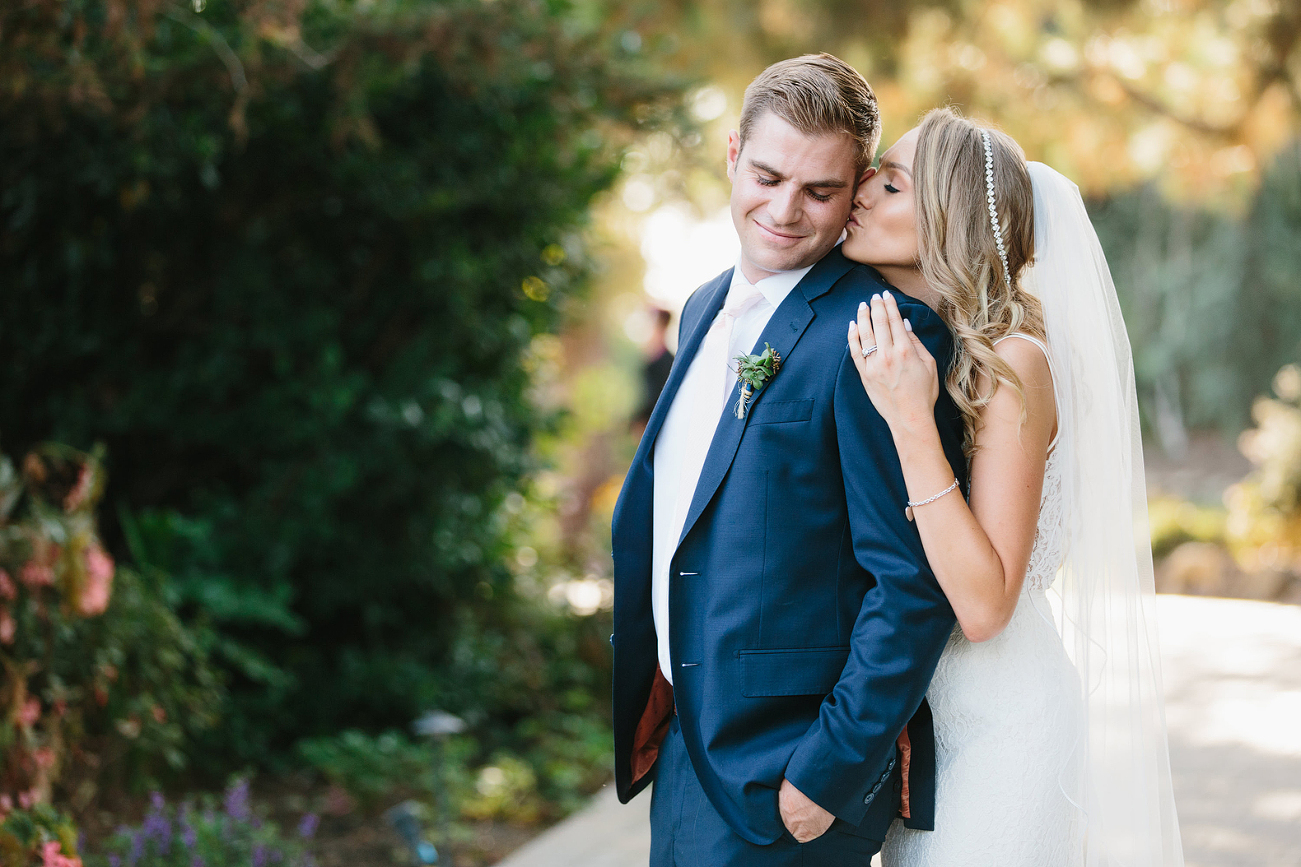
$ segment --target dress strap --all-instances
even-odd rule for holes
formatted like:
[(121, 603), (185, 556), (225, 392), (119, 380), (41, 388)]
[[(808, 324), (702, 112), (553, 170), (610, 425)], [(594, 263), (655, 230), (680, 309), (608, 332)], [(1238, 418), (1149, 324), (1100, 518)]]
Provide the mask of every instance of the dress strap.
[[(1012, 332), (996, 339), (992, 342), (994, 346), (1005, 340), (1012, 338), (1019, 338), (1030, 342), (1040, 349), (1048, 363), (1054, 389), (1054, 405), (1056, 408), (1056, 397), (1058, 389), (1057, 375), (1053, 364), (1052, 357), (1045, 343), (1040, 339), (1030, 334), (1021, 332)], [(1048, 447), (1049, 454), (1054, 449), (1061, 435), (1060, 422), (1060, 416), (1055, 423), (1056, 432)]]

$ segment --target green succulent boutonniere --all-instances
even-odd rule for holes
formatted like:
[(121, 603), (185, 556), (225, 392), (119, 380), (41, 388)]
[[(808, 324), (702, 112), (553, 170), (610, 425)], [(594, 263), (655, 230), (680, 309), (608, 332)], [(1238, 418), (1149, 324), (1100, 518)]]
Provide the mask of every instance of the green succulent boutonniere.
[(737, 419), (745, 419), (748, 403), (753, 393), (776, 375), (781, 365), (781, 356), (766, 342), (765, 351), (757, 355), (741, 355), (736, 357), (740, 393), (735, 409)]

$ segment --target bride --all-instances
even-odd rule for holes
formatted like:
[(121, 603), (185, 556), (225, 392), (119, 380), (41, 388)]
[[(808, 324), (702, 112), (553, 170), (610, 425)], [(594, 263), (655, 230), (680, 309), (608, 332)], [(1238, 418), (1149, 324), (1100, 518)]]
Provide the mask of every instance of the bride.
[(847, 337), (865, 389), (890, 428), (902, 462), (912, 512), (929, 560), (959, 619), (929, 689), (938, 752), (935, 831), (913, 831), (895, 823), (881, 853), (886, 867), (1179, 867), (1183, 862), (1168, 765), (1155, 634), (1150, 623), (1152, 575), (1131, 354), (1106, 262), (1075, 185), (1045, 165), (1029, 163), (1011, 138), (939, 108), (889, 149), (858, 191), (843, 247), (846, 257), (876, 268), (889, 283), (938, 311), (955, 334), (957, 349), (944, 385), (964, 415), (971, 475), (967, 500), (956, 488), (932, 418), (939, 382), (934, 360), (914, 337), (889, 292), (861, 306)]

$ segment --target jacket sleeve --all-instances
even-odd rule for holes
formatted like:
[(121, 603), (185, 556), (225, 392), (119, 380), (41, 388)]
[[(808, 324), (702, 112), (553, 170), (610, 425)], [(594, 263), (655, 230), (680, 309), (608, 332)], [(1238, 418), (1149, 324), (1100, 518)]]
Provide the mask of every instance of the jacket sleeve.
[[(858, 826), (894, 768), (896, 738), (920, 705), (955, 621), (954, 613), (928, 565), (918, 531), (904, 516), (907, 497), (901, 466), (887, 425), (871, 404), (847, 348), (837, 373), (834, 413), (854, 554), (858, 564), (875, 578), (875, 585), (866, 593), (851, 634), (849, 658), (833, 691), (823, 700), (818, 718), (798, 745), (788, 765), (785, 776), (804, 794), (843, 820)], [(943, 371), (952, 355), (952, 337), (939, 316), (922, 304), (905, 305), (902, 310)], [(958, 478), (965, 481), (965, 462), (961, 460), (961, 429), (944, 394), (937, 404), (937, 423), (951, 463), (958, 457)]]

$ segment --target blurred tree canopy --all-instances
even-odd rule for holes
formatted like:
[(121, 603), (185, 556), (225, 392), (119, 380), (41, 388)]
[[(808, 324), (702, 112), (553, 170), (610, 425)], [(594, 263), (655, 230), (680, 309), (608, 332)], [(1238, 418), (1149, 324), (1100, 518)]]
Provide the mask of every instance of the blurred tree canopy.
[(1013, 135), (1032, 159), (1048, 162), (1077, 182), (1086, 196), (1115, 275), (1136, 352), (1140, 396), (1148, 425), (1168, 450), (1178, 453), (1191, 428), (1215, 428), (1233, 435), (1247, 422), (1251, 403), (1282, 365), (1301, 357), (1296, 250), (1301, 249), (1301, 214), (1296, 198), (1301, 179), (1301, 3), (1263, 0), (943, 0), (891, 3), (874, 0), (678, 0), (625, 7), (625, 20), (651, 43), (667, 40), (679, 48), (672, 62), (708, 80), (688, 97), (709, 142), (697, 154), (669, 153), (654, 142), (638, 148), (627, 183), (639, 185), (636, 212), (685, 198), (709, 213), (726, 201), (722, 157), (726, 130), (736, 127), (744, 86), (768, 63), (800, 53), (830, 50), (863, 71), (881, 100), (885, 148), (932, 107), (950, 104)]
[(591, 198), (612, 183), (631, 137), (679, 123), (680, 87), (653, 72), (638, 47), (560, 0), (440, 0), (436, 2), (304, 0), (32, 0), (0, 11), (0, 406), (0, 432), (11, 450), (50, 438), (82, 447), (106, 443), (118, 520), (109, 540), (145, 567), (169, 573), (183, 610), (216, 626), (236, 703), (221, 729), (225, 748), (256, 757), (296, 736), (355, 726), (403, 725), (433, 704), (462, 712), (507, 714), (538, 698), (546, 667), (513, 624), (502, 501), (529, 467), (529, 440), (549, 423), (526, 399), (531, 340), (556, 324), (578, 297), (591, 266), (582, 232)]
[(769, 62), (805, 52), (828, 51), (848, 60), (870, 80), (881, 101), (887, 144), (911, 126), (930, 108), (951, 103), (995, 123), (1018, 140), (1033, 158), (1050, 162), (1096, 195), (1161, 175), (1169, 191), (1197, 199), (1250, 192), (1272, 154), (1295, 133), (1301, 112), (1301, 4), (1260, 0), (927, 0), (900, 3), (881, 0), (641, 0), (622, 13), (652, 39), (668, 39), (680, 48), (674, 62), (701, 75), (728, 94), (732, 121), (746, 83)]

